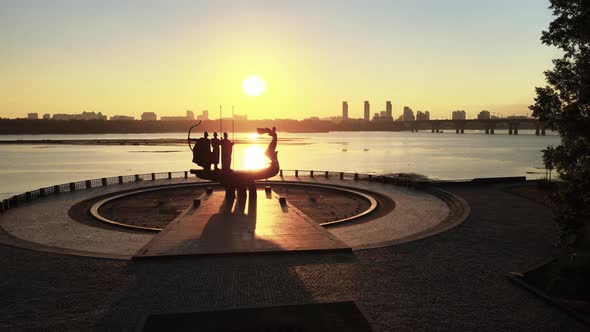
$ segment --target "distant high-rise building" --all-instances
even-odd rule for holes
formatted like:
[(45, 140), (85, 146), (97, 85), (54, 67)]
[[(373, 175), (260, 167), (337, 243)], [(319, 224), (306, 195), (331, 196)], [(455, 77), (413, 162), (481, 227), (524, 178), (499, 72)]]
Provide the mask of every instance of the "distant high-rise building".
[(109, 120), (112, 121), (133, 121), (134, 119), (134, 117), (132, 116), (118, 115), (114, 115), (116, 116), (111, 116)]
[[(375, 114), (373, 121), (393, 121), (392, 112), (392, 106), (391, 101), (387, 101), (386, 104), (386, 110)], [(366, 101), (365, 104), (365, 116), (367, 116), (368, 112), (368, 101)]]
[(194, 113), (192, 111), (188, 110), (186, 112), (186, 118), (187, 120), (191, 120), (191, 121), (195, 119)]
[(342, 120), (348, 120), (348, 105), (347, 101), (343, 101), (342, 104)]
[(430, 115), (429, 111), (424, 112), (420, 111), (419, 110), (416, 114), (416, 120), (430, 120)]
[(209, 114), (208, 110), (203, 110), (201, 114), (196, 118), (199, 120), (209, 120)]
[(380, 111), (379, 113), (375, 113), (373, 120), (373, 121), (386, 122), (392, 122), (393, 120), (392, 116), (387, 114), (389, 113), (386, 111)]
[(403, 121), (414, 121), (415, 119), (415, 117), (413, 111), (410, 107), (406, 106), (404, 106), (403, 113)]
[(387, 101), (386, 104), (386, 115), (387, 117), (391, 117), (392, 119), (392, 105), (391, 101)]
[(369, 101), (364, 101), (364, 120), (366, 121), (370, 121), (370, 105)]
[(141, 120), (144, 121), (155, 121), (157, 120), (157, 116), (156, 113), (152, 112), (143, 112), (141, 116)]
[(55, 120), (71, 120), (73, 116), (70, 114), (54, 114), (52, 118)]
[(234, 114), (233, 117), (234, 120), (248, 120), (248, 116), (246, 115), (244, 115)]
[(43, 119), (46, 120), (47, 120), (51, 119), (51, 115), (47, 113), (43, 115)]
[(27, 119), (32, 120), (36, 120), (40, 117), (38, 117), (38, 113), (28, 113), (27, 118)]
[(482, 110), (477, 116), (477, 119), (480, 120), (487, 120), (491, 118), (491, 116), (490, 112), (486, 110)]
[(452, 120), (465, 120), (466, 118), (466, 112), (463, 110), (452, 111)]
[(186, 115), (184, 116), (162, 116), (160, 117), (160, 121), (187, 121), (188, 119)]
[(100, 112), (97, 113), (93, 112), (87, 112), (85, 111), (80, 114), (55, 114), (53, 115), (53, 119), (58, 120), (107, 120), (107, 117)]

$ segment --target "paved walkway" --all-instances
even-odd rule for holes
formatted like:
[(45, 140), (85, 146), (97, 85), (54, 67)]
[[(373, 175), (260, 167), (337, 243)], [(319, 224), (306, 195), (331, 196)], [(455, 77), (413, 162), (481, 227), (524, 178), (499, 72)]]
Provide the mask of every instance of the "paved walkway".
[(384, 248), (358, 251), (351, 254), (303, 255), (251, 257), (195, 258), (149, 261), (120, 261), (60, 255), (0, 246), (0, 264), (5, 272), (0, 279), (0, 308), (0, 330), (28, 329), (33, 330), (132, 330), (144, 313), (208, 310), (275, 305), (355, 300), (376, 328), (382, 330), (498, 331), (511, 330), (554, 331), (587, 331), (585, 327), (562, 312), (509, 281), (504, 275), (508, 272), (525, 268), (550, 254), (557, 233), (548, 210), (542, 206), (493, 187), (467, 188), (448, 189), (467, 200), (471, 207), (471, 217), (464, 223), (446, 232), (421, 240)]
[[(415, 235), (424, 231), (423, 237), (429, 235), (425, 231), (436, 227), (449, 215), (449, 208), (442, 200), (423, 191), (374, 182), (346, 180), (340, 180), (336, 178), (327, 179), (321, 176), (313, 178), (304, 176), (299, 178), (285, 176), (284, 180), (346, 186), (380, 193), (392, 199), (395, 203), (395, 209), (390, 213), (366, 223), (348, 223), (328, 228), (330, 232), (355, 249), (367, 247), (387, 242), (402, 242), (416, 239)], [(273, 180), (281, 180), (281, 178), (273, 178)]]
[[(195, 178), (151, 181), (145, 181), (100, 187), (55, 195), (34, 201), (22, 208), (12, 209), (0, 216), (0, 227), (10, 236), (27, 241), (41, 250), (60, 252), (75, 250), (88, 256), (130, 258), (150, 241), (154, 237), (154, 233), (123, 230), (119, 227), (107, 226), (97, 221), (93, 224), (76, 222), (67, 214), (70, 207), (83, 200), (123, 190), (141, 189), (148, 186), (199, 183)], [(271, 180), (302, 181), (314, 183), (347, 186), (374, 191), (387, 196), (395, 201), (396, 207), (392, 212), (366, 223), (349, 223), (329, 228), (330, 232), (353, 249), (357, 249), (392, 241), (402, 242), (406, 239), (415, 239), (416, 234), (430, 235), (427, 230), (436, 228), (449, 213), (449, 208), (442, 200), (425, 192), (391, 185), (364, 181), (341, 180), (337, 178), (311, 177), (276, 177)], [(0, 244), (4, 241), (0, 235)]]
[(0, 227), (11, 236), (30, 242), (32, 247), (37, 245), (44, 250), (57, 251), (74, 250), (97, 255), (131, 257), (148, 242), (153, 238), (153, 233), (124, 231), (115, 227), (97, 227), (74, 221), (68, 214), (68, 210), (75, 204), (83, 200), (120, 191), (138, 189), (149, 186), (182, 183), (195, 183), (195, 179), (175, 179), (152, 182), (153, 181), (145, 181), (121, 184), (63, 193), (36, 200), (24, 206), (9, 210), (0, 216)]
[(326, 251), (335, 251), (352, 252), (351, 248), (290, 204), (281, 205), (275, 192), (266, 195), (264, 190), (256, 190), (253, 195), (249, 192), (247, 197), (237, 199), (228, 203), (225, 199), (225, 191), (216, 191), (202, 197), (201, 204), (198, 208), (189, 208), (175, 219), (134, 256), (134, 258), (148, 258), (215, 255), (226, 254), (281, 253), (299, 251), (312, 251), (317, 254)]

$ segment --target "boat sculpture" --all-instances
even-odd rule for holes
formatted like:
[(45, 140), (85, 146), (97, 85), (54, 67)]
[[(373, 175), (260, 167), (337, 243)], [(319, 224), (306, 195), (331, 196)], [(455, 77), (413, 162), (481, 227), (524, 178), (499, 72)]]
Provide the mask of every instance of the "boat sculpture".
[[(275, 176), (279, 173), (280, 167), (278, 159), (278, 152), (276, 151), (277, 141), (277, 135), (275, 127), (271, 129), (267, 128), (257, 128), (258, 134), (269, 134), (272, 138), (264, 154), (270, 159), (270, 164), (264, 168), (256, 170), (233, 170), (229, 166), (222, 163), (221, 169), (211, 169), (211, 160), (213, 160), (212, 153), (210, 148), (202, 148), (209, 141), (206, 131), (203, 138), (195, 139), (190, 138), (190, 129), (188, 136), (188, 142), (189, 146), (193, 152), (193, 162), (204, 168), (202, 169), (191, 169), (190, 173), (195, 175), (201, 179), (220, 183), (226, 190), (226, 195), (233, 196), (236, 190), (239, 196), (245, 195), (247, 190), (255, 194), (256, 190), (255, 181), (270, 178)], [(221, 155), (231, 153), (233, 143), (228, 140), (224, 143), (221, 140)], [(229, 143), (229, 148), (224, 149), (224, 145)], [(225, 156), (221, 160), (228, 160)], [(226, 140), (228, 134), (224, 134)], [(195, 142), (192, 147), (191, 142)]]

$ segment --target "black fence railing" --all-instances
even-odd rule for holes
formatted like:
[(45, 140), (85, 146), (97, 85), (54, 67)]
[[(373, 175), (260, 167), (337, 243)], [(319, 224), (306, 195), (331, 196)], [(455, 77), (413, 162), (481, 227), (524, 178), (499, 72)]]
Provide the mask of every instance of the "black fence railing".
[(51, 195), (82, 190), (111, 185), (142, 181), (169, 179), (188, 178), (189, 171), (177, 171), (175, 172), (167, 172), (129, 175), (86, 180), (55, 185), (50, 187), (41, 188), (16, 195), (4, 200), (0, 201), (0, 213), (20, 205), (26, 202), (30, 201)]
[(422, 189), (428, 187), (431, 181), (424, 179), (408, 178), (408, 177), (393, 175), (381, 175), (358, 173), (311, 170), (280, 170), (279, 176), (309, 177), (314, 178), (337, 178), (344, 180), (366, 181), (383, 183)]
[[(144, 181), (153, 181), (169, 179), (189, 178), (189, 171), (177, 171), (175, 172), (167, 172), (127, 175), (80, 181), (46, 187), (13, 196), (7, 199), (2, 200), (0, 206), (0, 213), (20, 205), (26, 202), (51, 195), (112, 185)], [(363, 174), (346, 172), (339, 172), (320, 170), (280, 170), (279, 176), (307, 177), (362, 181), (371, 181), (421, 189), (429, 186), (428, 180), (419, 180), (396, 176), (384, 175)]]

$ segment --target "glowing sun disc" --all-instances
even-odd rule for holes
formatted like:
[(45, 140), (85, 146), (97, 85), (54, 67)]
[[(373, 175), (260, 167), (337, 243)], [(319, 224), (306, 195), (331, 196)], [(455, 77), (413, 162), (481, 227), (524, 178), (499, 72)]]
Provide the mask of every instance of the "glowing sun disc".
[(263, 148), (257, 145), (251, 145), (243, 150), (243, 165), (244, 169), (249, 170), (263, 169), (266, 165), (266, 161)]
[(245, 93), (249, 96), (258, 96), (264, 92), (266, 86), (265, 81), (261, 78), (257, 76), (252, 76), (245, 79), (242, 84), (242, 87)]

